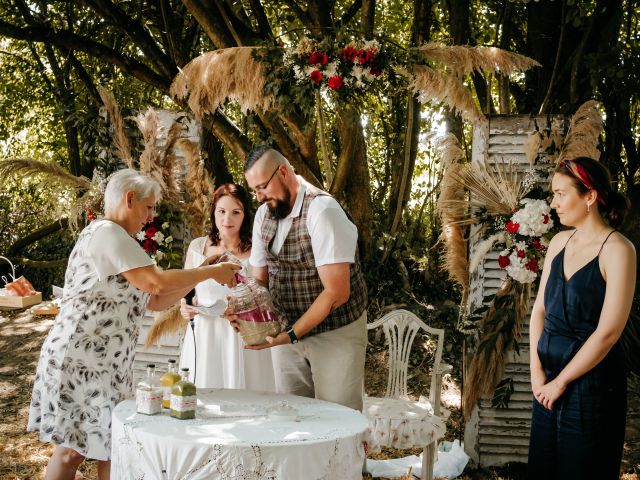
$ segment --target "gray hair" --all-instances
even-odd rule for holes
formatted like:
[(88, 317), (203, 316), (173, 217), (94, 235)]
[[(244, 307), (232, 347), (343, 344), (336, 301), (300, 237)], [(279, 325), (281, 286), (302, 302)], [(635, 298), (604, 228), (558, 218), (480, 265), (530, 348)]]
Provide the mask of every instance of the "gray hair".
[(120, 206), (126, 192), (132, 190), (135, 194), (137, 199), (145, 199), (152, 195), (155, 197), (156, 202), (160, 200), (161, 196), (161, 187), (155, 180), (147, 176), (141, 174), (137, 171), (132, 169), (122, 169), (113, 174), (108, 181), (105, 191), (104, 198), (105, 213), (113, 212)]

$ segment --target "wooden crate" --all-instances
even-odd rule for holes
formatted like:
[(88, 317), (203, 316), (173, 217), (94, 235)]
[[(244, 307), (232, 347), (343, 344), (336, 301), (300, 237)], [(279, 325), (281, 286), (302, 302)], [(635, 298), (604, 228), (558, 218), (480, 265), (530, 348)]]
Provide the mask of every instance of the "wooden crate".
[(35, 295), (27, 296), (20, 296), (0, 295), (0, 307), (23, 308), (43, 302), (42, 301), (42, 293), (37, 291)]

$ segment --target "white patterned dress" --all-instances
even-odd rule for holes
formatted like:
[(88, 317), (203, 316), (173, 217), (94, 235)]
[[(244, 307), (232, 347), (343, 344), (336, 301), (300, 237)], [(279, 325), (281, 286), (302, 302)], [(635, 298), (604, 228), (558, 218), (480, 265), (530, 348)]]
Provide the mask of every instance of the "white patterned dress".
[(64, 292), (60, 311), (42, 347), (36, 374), (29, 414), (27, 431), (39, 431), (41, 440), (68, 447), (89, 458), (107, 461), (110, 457), (111, 429), (111, 412), (118, 402), (133, 395), (133, 375), (132, 368), (140, 323), (150, 296), (132, 285), (120, 274), (131, 269), (149, 265), (153, 263), (135, 240), (119, 225), (107, 220), (99, 220), (91, 223), (82, 231), (70, 256), (65, 276)]

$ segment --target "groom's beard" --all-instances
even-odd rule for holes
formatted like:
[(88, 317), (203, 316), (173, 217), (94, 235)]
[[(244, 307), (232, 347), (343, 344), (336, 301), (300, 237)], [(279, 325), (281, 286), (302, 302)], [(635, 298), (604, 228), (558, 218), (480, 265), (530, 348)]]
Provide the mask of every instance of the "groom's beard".
[(278, 220), (285, 218), (291, 212), (290, 203), (291, 194), (287, 191), (284, 199), (274, 199), (276, 203), (275, 207), (272, 207), (271, 204), (267, 204), (270, 211), (274, 218)]

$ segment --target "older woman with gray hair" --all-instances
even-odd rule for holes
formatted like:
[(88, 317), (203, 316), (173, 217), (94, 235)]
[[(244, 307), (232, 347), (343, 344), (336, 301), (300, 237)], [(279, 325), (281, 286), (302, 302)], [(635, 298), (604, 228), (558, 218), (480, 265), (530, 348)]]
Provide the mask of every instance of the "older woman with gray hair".
[(74, 479), (79, 466), (85, 458), (97, 459), (99, 480), (109, 479), (111, 411), (118, 402), (133, 395), (133, 363), (140, 322), (146, 309), (162, 310), (177, 302), (198, 283), (210, 279), (231, 286), (235, 285), (235, 272), (240, 266), (231, 263), (209, 264), (186, 270), (159, 270), (132, 236), (152, 219), (155, 205), (160, 197), (160, 186), (153, 180), (129, 168), (113, 174), (106, 187), (104, 219), (93, 221), (81, 232), (69, 259), (60, 311), (42, 347), (36, 374), (29, 414), (28, 431), (39, 431), (41, 440), (55, 444), (56, 448), (48, 464), (45, 479)]

